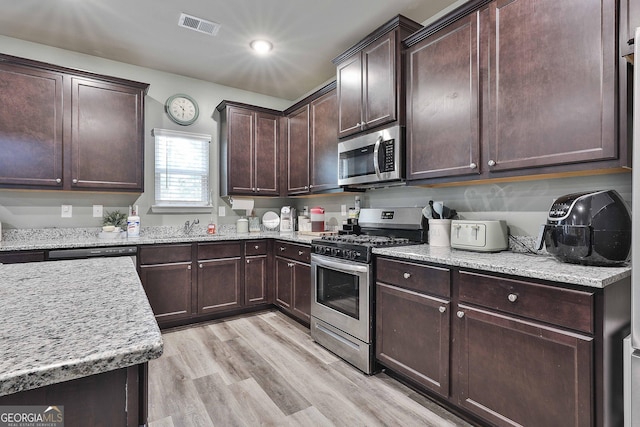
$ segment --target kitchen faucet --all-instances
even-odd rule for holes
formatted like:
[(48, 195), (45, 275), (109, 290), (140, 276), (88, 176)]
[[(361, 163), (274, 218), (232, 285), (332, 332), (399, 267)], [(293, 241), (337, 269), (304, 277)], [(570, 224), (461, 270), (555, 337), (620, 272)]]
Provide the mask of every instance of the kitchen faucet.
[(188, 220), (185, 222), (184, 231), (185, 234), (189, 234), (191, 231), (194, 225), (199, 224), (199, 219), (195, 218), (191, 223)]

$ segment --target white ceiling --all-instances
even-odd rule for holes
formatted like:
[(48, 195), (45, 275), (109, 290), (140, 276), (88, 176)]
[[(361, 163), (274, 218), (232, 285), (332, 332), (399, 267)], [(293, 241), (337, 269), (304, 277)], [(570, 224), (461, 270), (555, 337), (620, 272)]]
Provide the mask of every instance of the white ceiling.
[[(398, 13), (421, 23), (451, 4), (456, 0), (184, 0), (178, 1), (150, 0), (18, 0), (3, 2), (0, 17), (0, 34), (11, 37), (159, 70), (290, 100), (296, 99), (335, 76), (335, 67), (330, 61)], [(221, 24), (218, 34), (214, 37), (177, 26), (181, 12)], [(249, 50), (249, 41), (260, 37), (268, 38), (274, 45), (274, 51), (266, 57), (259, 57)]]

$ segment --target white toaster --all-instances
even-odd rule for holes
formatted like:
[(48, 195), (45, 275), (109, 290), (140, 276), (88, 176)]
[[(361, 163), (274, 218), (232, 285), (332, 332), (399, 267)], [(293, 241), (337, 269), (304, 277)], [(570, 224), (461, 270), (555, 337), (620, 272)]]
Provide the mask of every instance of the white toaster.
[(506, 221), (502, 220), (452, 220), (451, 227), (451, 248), (483, 252), (496, 252), (508, 249), (508, 229)]

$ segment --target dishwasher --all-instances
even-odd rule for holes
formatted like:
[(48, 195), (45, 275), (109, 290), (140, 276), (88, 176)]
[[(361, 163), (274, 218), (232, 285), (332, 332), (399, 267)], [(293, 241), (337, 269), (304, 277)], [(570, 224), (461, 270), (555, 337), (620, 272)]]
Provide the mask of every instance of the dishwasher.
[(136, 261), (137, 253), (137, 246), (114, 246), (110, 247), (101, 247), (81, 248), (50, 250), (48, 253), (47, 260), (53, 261), (58, 260), (82, 259), (100, 257), (117, 257), (126, 256), (130, 257), (135, 265), (137, 265)]

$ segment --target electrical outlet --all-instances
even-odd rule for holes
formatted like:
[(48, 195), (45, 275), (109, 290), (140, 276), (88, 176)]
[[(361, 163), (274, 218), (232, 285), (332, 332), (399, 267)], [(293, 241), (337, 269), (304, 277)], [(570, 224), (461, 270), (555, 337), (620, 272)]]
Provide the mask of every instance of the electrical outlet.
[(64, 218), (71, 218), (72, 216), (72, 205), (61, 205), (61, 217)]
[(226, 211), (225, 206), (219, 206), (218, 211), (218, 216), (223, 217), (221, 216), (226, 216)]
[(93, 205), (93, 217), (103, 218), (103, 205)]

